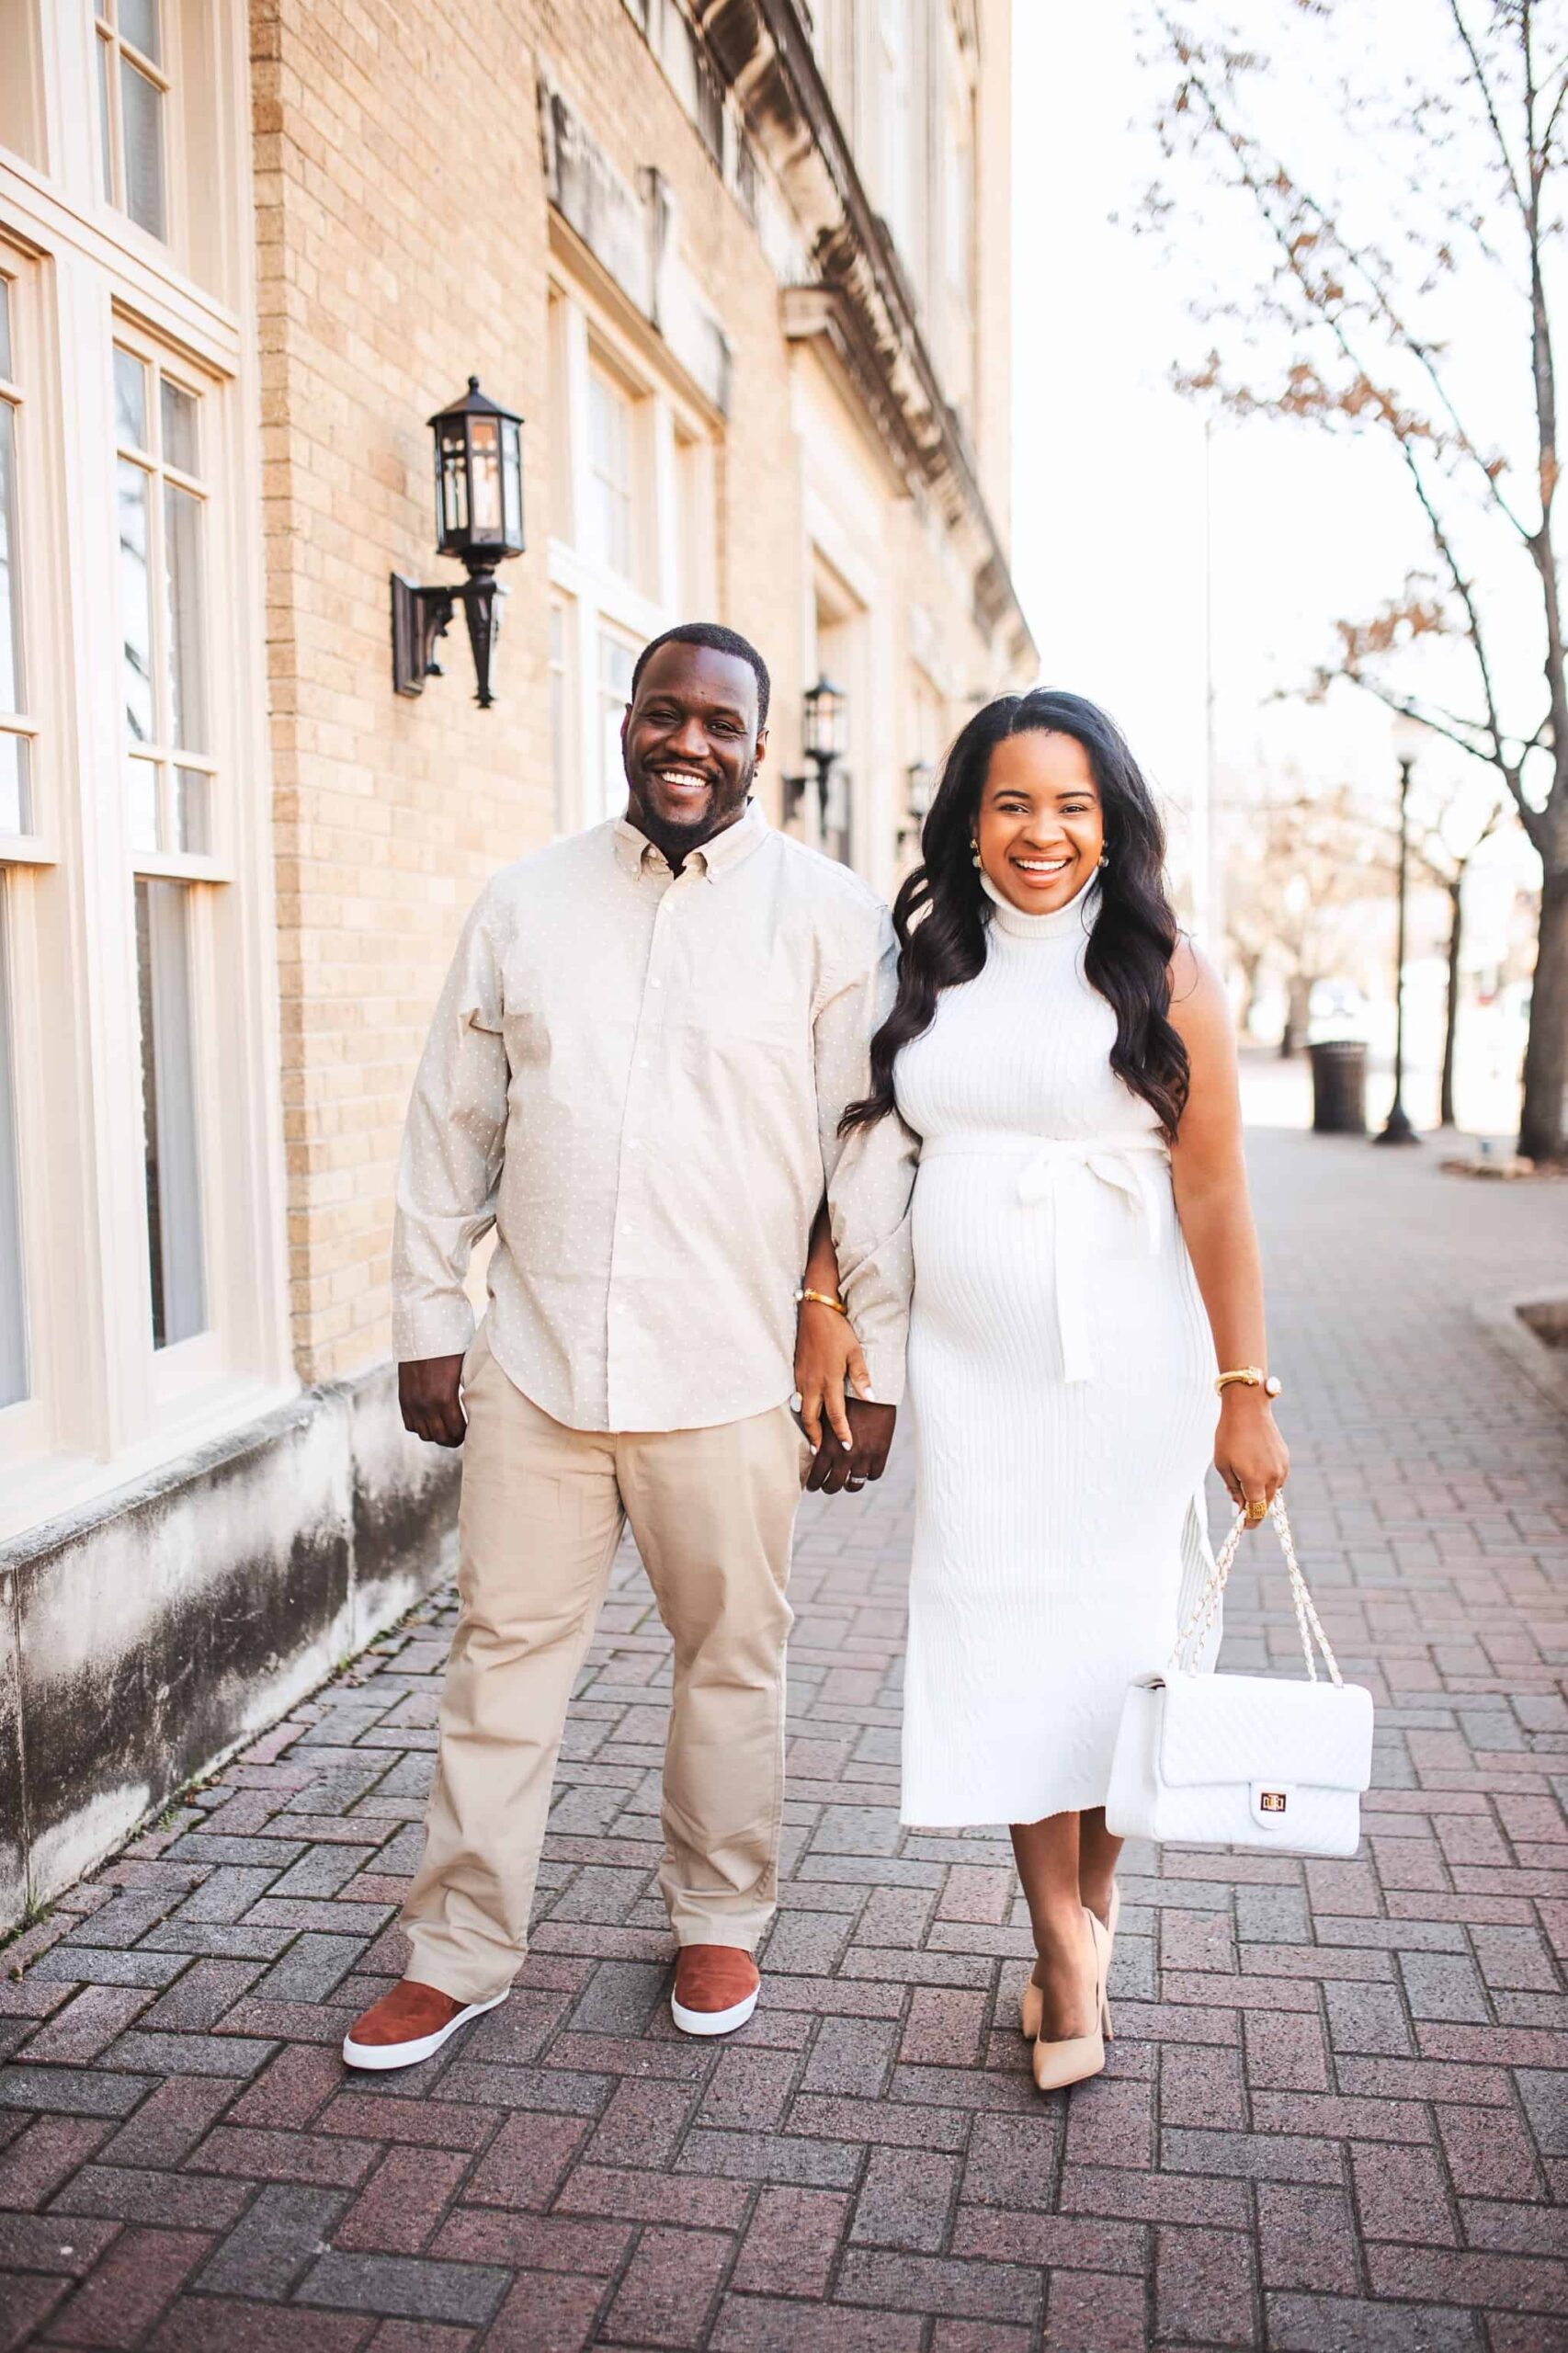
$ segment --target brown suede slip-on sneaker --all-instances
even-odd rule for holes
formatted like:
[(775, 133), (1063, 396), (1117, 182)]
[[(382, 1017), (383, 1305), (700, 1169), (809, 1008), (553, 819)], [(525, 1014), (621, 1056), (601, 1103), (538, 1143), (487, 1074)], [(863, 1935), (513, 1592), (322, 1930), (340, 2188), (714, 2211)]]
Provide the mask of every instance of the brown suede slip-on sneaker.
[(680, 1949), (671, 2002), (672, 2016), (676, 2026), (690, 2036), (714, 2036), (727, 2033), (744, 2024), (755, 2012), (760, 1990), (760, 1976), (751, 1955), (743, 1949), (712, 1944), (692, 1944)]
[(437, 1988), (405, 1979), (369, 2007), (350, 2029), (342, 2047), (342, 2057), (349, 2066), (364, 2070), (392, 2070), (414, 2064), (432, 2056), (464, 2022), (498, 2006), (506, 1997), (506, 1991), (487, 2000), (464, 2006)]

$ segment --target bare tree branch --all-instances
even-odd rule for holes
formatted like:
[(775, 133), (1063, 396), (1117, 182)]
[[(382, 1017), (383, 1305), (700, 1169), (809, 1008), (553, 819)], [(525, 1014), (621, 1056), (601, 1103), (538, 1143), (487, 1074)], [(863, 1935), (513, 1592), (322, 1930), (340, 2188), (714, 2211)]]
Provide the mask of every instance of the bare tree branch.
[(1449, 14), (1458, 35), (1469, 55), (1478, 89), (1495, 139), (1506, 180), (1522, 216), (1526, 210), (1526, 199), (1518, 180), (1482, 59), (1458, 0), (1448, 0)]

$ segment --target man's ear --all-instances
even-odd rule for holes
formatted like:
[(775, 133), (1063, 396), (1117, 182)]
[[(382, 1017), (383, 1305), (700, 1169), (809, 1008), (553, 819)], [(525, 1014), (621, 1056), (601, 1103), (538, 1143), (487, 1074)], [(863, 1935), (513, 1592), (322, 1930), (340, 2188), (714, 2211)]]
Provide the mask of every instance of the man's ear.
[(767, 732), (765, 728), (759, 730), (756, 738), (754, 766), (760, 766), (765, 761), (767, 741)]

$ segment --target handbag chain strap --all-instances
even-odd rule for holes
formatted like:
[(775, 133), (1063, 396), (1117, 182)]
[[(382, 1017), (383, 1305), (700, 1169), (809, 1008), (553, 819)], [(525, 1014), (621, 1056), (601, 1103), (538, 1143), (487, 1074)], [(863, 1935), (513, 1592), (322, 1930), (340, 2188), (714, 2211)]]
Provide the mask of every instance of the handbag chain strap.
[[(1286, 1563), (1309, 1679), (1318, 1680), (1314, 1644), (1320, 1650), (1334, 1686), (1340, 1687), (1343, 1679), (1300, 1566), (1281, 1494), (1276, 1495), (1269, 1508)], [(1244, 1509), (1239, 1512), (1221, 1545), (1210, 1578), (1178, 1639), (1173, 1655), (1173, 1664), (1185, 1672), (1190, 1672), (1188, 1659), (1201, 1649), (1213, 1627), (1226, 1584), (1248, 1523)]]

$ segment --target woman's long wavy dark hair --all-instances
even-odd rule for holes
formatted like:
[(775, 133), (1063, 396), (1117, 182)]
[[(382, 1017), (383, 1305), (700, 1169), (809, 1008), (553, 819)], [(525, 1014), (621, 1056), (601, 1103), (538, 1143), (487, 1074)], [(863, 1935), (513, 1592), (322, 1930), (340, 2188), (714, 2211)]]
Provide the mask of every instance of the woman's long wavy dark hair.
[(893, 904), (893, 920), (901, 949), (897, 1000), (871, 1042), (871, 1093), (843, 1114), (842, 1131), (873, 1123), (894, 1109), (893, 1066), (900, 1050), (929, 1029), (942, 990), (975, 977), (983, 966), (992, 908), (972, 859), (971, 846), (994, 748), (1007, 736), (1033, 730), (1070, 734), (1083, 746), (1100, 794), (1108, 864), (1099, 876), (1099, 905), (1085, 949), (1085, 975), (1117, 1015), (1117, 1035), (1108, 1058), (1114, 1074), (1153, 1107), (1167, 1142), (1174, 1142), (1188, 1090), (1188, 1062), (1185, 1046), (1169, 1019), (1170, 964), (1179, 935), (1164, 883), (1165, 834), (1152, 793), (1118, 727), (1099, 708), (1075, 694), (1040, 689), (993, 699), (968, 722), (952, 745), (922, 832), (923, 860), (905, 880)]

